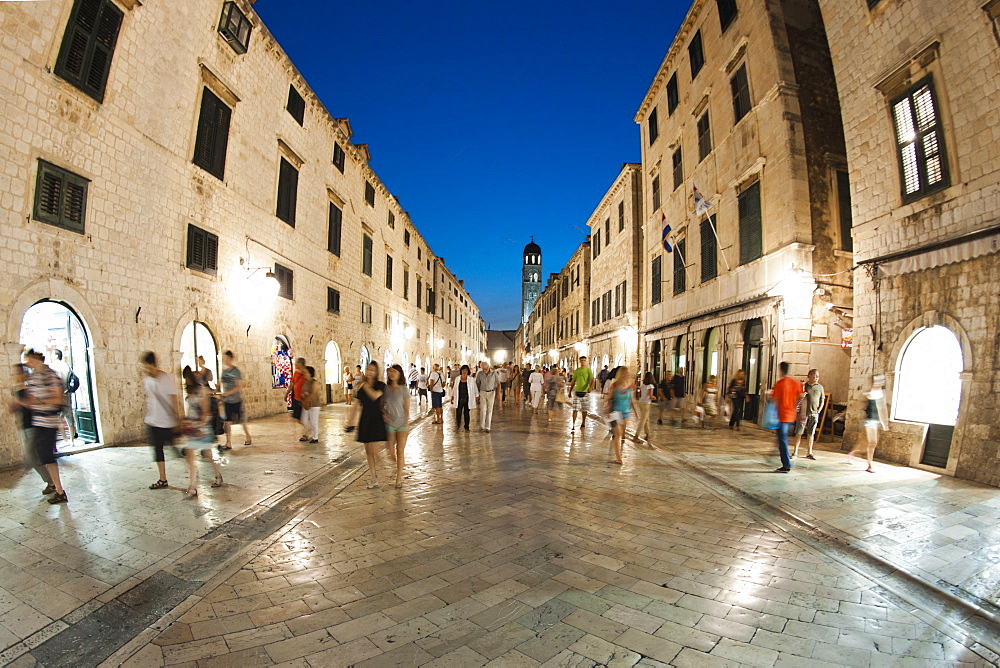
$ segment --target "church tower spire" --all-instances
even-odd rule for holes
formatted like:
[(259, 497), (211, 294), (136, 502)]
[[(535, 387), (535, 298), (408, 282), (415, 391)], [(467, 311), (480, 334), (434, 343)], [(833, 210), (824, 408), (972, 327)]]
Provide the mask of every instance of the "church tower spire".
[(542, 261), (541, 248), (535, 243), (532, 235), (531, 242), (524, 247), (522, 267), (522, 324), (526, 324), (533, 307), (541, 292)]

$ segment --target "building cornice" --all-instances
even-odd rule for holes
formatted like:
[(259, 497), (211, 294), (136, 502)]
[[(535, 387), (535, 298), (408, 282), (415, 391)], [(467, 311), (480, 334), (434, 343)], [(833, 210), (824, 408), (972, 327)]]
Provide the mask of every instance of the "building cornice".
[(676, 33), (673, 41), (662, 61), (658, 70), (641, 104), (634, 117), (634, 121), (638, 124), (642, 122), (648, 110), (652, 105), (652, 101), (664, 85), (684, 42), (691, 31), (707, 0), (694, 0), (684, 20)]

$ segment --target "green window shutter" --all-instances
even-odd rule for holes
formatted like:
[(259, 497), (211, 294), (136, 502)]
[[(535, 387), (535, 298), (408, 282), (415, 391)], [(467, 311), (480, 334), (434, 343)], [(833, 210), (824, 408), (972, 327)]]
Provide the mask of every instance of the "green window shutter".
[(682, 293), (686, 290), (686, 278), (684, 262), (686, 255), (686, 240), (682, 240), (678, 242), (674, 252), (673, 283), (673, 294), (678, 295)]
[(760, 205), (760, 185), (759, 180), (741, 193), (738, 198), (739, 219), (740, 255), (740, 264), (746, 264), (760, 258), (762, 254), (762, 225)]
[(716, 216), (714, 215), (707, 220), (703, 220), (700, 224), (701, 250), (701, 282), (705, 282), (715, 278), (717, 275), (717, 241), (714, 229), (716, 225)]
[(187, 267), (198, 270), (204, 269), (205, 261), (205, 234), (203, 230), (193, 225), (188, 225)]
[(56, 74), (98, 101), (102, 103), (112, 59), (124, 13), (110, 0), (77, 0), (69, 21), (57, 61), (55, 70)]
[(329, 204), (328, 235), (328, 251), (333, 254), (339, 257), (341, 253), (342, 221), (342, 210), (332, 202)]
[(193, 162), (221, 180), (224, 176), (226, 156), (228, 145), (228, 137), (231, 120), (231, 109), (219, 98), (207, 88), (204, 87)]
[(298, 172), (283, 156), (280, 161), (278, 192), (276, 216), (293, 227), (295, 226)]
[(652, 262), (651, 285), (651, 301), (654, 306), (662, 301), (662, 273), (661, 268), (662, 260), (662, 256), (656, 256)]
[(33, 216), (38, 221), (80, 233), (84, 233), (87, 194), (89, 181), (73, 173), (41, 160), (39, 162)]

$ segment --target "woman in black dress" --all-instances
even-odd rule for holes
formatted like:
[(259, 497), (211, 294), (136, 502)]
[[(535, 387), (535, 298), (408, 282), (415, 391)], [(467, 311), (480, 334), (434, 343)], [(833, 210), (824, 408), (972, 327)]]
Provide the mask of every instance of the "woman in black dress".
[(382, 381), (378, 380), (379, 374), (379, 368), (377, 362), (370, 362), (365, 370), (364, 376), (360, 383), (355, 383), (355, 397), (359, 400), (361, 407), (357, 430), (357, 441), (364, 444), (370, 475), (370, 480), (366, 488), (371, 489), (378, 486), (379, 443), (385, 442), (387, 437), (382, 409), (382, 397), (386, 387)]

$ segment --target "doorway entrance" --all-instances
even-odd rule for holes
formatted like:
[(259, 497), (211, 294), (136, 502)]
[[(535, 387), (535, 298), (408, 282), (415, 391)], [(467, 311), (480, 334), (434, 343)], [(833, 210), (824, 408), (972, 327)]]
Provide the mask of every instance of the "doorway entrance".
[(920, 463), (929, 466), (946, 468), (960, 408), (962, 384), (960, 375), (964, 368), (963, 356), (959, 340), (951, 330), (941, 325), (921, 329), (914, 333), (905, 345), (898, 361), (894, 418), (928, 425)]
[(94, 388), (94, 373), (90, 339), (85, 324), (70, 306), (61, 302), (44, 300), (36, 303), (26, 311), (22, 320), (19, 340), (25, 349), (31, 348), (44, 353), (46, 362), (66, 382), (71, 373), (78, 381), (70, 383), (69, 388), (77, 384), (77, 389), (67, 395), (67, 401), (70, 409), (67, 414), (67, 421), (76, 438), (72, 441), (61, 440), (58, 447), (63, 452), (98, 442), (98, 417)]
[(205, 323), (198, 321), (192, 321), (185, 328), (182, 333), (180, 348), (181, 356), (181, 369), (188, 365), (194, 372), (198, 370), (197, 360), (199, 356), (204, 358), (205, 365), (212, 375), (211, 387), (217, 387), (219, 376), (217, 345), (213, 335)]
[(750, 422), (756, 422), (760, 403), (761, 371), (761, 352), (763, 333), (763, 327), (761, 319), (753, 319), (746, 323), (744, 331), (743, 369), (747, 380), (747, 395), (748, 401), (745, 406), (744, 413), (744, 420)]
[(330, 341), (326, 346), (324, 355), (325, 359), (325, 378), (326, 390), (325, 394), (327, 403), (332, 403), (338, 401), (342, 398), (341, 394), (343, 385), (343, 370), (341, 354), (338, 346), (335, 341)]

